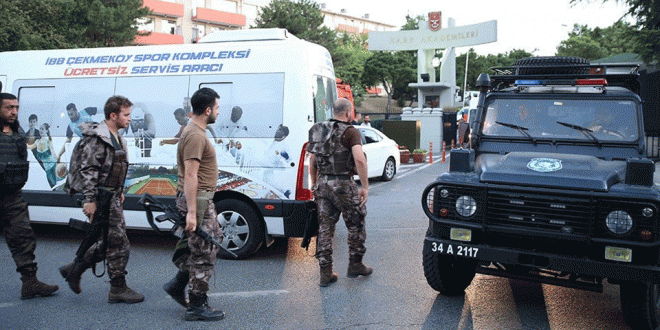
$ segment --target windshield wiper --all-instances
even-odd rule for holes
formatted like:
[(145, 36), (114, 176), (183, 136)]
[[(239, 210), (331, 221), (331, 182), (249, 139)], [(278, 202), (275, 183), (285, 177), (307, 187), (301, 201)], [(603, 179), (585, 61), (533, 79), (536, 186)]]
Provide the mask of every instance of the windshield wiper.
[(587, 128), (577, 125), (559, 121), (555, 122), (559, 124), (581, 132), (589, 137), (595, 141), (599, 146), (603, 144), (591, 133), (593, 132), (591, 129)]
[(498, 121), (495, 121), (495, 123), (503, 126), (516, 129), (524, 135), (530, 139), (534, 142), (535, 142), (535, 139), (527, 132), (529, 129), (525, 127), (509, 123), (502, 122)]

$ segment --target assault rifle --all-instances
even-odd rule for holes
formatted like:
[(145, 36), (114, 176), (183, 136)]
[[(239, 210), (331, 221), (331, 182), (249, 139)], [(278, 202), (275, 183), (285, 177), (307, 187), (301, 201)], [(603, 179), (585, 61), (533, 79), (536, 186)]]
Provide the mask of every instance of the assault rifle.
[(74, 261), (76, 265), (80, 264), (89, 248), (98, 242), (99, 238), (103, 237), (101, 244), (97, 246), (93, 260), (94, 261), (93, 272), (95, 276), (102, 277), (105, 273), (105, 264), (103, 272), (97, 276), (95, 266), (97, 261), (104, 260), (107, 248), (107, 241), (109, 226), (109, 221), (111, 201), (115, 193), (99, 186), (97, 196), (97, 209), (93, 216), (91, 223), (81, 220), (70, 218), (69, 225), (71, 227), (85, 232), (85, 236), (78, 249)]
[[(159, 223), (166, 222), (171, 222), (173, 225), (170, 231), (174, 236), (181, 238), (185, 234), (184, 229), (186, 225), (186, 217), (180, 214), (180, 212), (173, 207), (165, 204), (159, 201), (149, 194), (144, 194), (137, 203), (141, 205), (146, 209), (148, 223), (158, 233), (163, 234), (160, 228), (155, 224), (154, 220)], [(237, 259), (237, 255), (223, 246), (214, 238), (197, 225), (194, 233), (199, 236), (207, 242), (212, 244), (218, 247), (233, 257)], [(154, 217), (152, 211), (163, 212), (164, 214)]]

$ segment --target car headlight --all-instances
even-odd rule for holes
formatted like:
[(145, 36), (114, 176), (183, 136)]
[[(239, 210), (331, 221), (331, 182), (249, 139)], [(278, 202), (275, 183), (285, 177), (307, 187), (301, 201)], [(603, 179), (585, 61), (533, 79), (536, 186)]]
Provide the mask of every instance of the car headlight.
[(474, 198), (470, 196), (465, 195), (458, 198), (456, 202), (456, 209), (458, 213), (462, 216), (467, 217), (471, 216), (475, 214), (477, 208), (477, 204)]
[(613, 211), (608, 214), (606, 218), (606, 226), (612, 233), (617, 234), (622, 234), (626, 233), (632, 229), (633, 223), (632, 217), (625, 211), (617, 210), (618, 211)]

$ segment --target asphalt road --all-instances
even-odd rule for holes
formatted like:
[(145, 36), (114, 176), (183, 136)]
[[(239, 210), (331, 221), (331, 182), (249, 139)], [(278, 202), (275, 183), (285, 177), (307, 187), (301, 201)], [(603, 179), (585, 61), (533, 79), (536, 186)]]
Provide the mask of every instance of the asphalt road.
[(128, 233), (132, 245), (127, 278), (129, 286), (146, 295), (146, 302), (132, 305), (106, 303), (109, 285), (107, 277), (96, 278), (88, 272), (82, 280), (83, 294), (73, 294), (58, 273), (57, 268), (71, 261), (81, 239), (72, 232), (61, 226), (36, 226), (38, 236), (37, 255), (40, 280), (60, 285), (60, 291), (54, 297), (19, 300), (21, 283), (2, 235), (0, 241), (0, 327), (4, 329), (186, 329), (408, 329), (627, 329), (620, 308), (618, 286), (606, 284), (603, 294), (480, 275), (475, 278), (464, 296), (448, 297), (440, 295), (428, 286), (422, 270), (422, 244), (428, 221), (422, 212), (420, 202), (423, 188), (448, 167), (448, 163), (436, 163), (432, 165), (405, 165), (392, 182), (371, 181), (367, 221), (367, 253), (364, 261), (375, 269), (371, 277), (351, 279), (345, 277), (348, 261), (345, 226), (339, 224), (335, 239), (335, 269), (341, 274), (338, 282), (326, 288), (318, 288), (318, 267), (313, 250), (300, 249), (300, 239), (278, 240), (271, 248), (261, 250), (251, 259), (238, 261), (218, 260), (215, 275), (211, 281), (210, 304), (224, 310), (227, 316), (225, 320), (208, 323), (183, 321), (184, 310), (162, 291), (161, 286), (174, 275), (175, 269), (170, 260), (175, 240), (138, 232)]

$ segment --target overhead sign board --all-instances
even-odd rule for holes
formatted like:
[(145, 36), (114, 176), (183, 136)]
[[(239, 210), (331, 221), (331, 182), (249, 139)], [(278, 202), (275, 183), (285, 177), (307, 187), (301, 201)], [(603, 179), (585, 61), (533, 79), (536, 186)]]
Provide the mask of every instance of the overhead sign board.
[(497, 20), (457, 27), (442, 29), (436, 31), (424, 30), (411, 30), (388, 32), (381, 32), (375, 31), (369, 33), (368, 44), (369, 50), (393, 51), (406, 50), (433, 49), (443, 49), (451, 47), (455, 47), (470, 46), (489, 43), (497, 41)]

